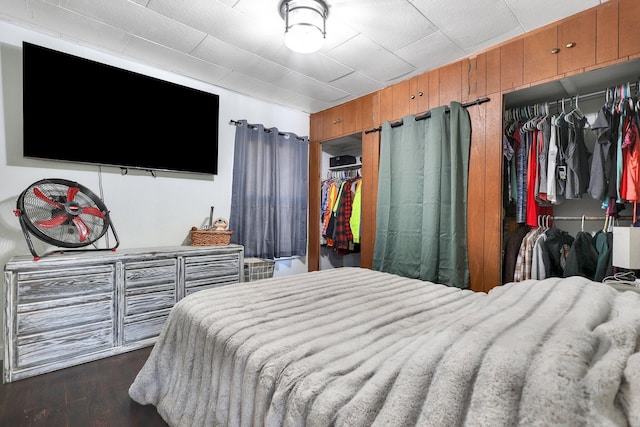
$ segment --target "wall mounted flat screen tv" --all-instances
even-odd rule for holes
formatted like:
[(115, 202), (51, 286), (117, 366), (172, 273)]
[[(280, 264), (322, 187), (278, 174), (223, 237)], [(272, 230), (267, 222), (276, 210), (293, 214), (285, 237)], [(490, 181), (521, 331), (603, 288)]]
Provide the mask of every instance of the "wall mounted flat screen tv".
[(150, 170), (174, 171), (217, 175), (218, 150), (219, 95), (202, 91), (32, 44), (23, 41), (23, 104), (24, 132), (23, 153), (25, 157), (32, 158)]

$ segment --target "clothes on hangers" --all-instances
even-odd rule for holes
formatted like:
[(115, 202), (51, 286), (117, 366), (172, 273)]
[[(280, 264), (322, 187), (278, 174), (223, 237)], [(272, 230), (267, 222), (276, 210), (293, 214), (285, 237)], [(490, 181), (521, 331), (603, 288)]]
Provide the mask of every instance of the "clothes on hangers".
[[(604, 105), (598, 112), (592, 125), (578, 107), (578, 95), (568, 109), (563, 98), (562, 108), (551, 115), (548, 110), (548, 104), (518, 108), (505, 112), (503, 152), (506, 173), (514, 170), (516, 195), (504, 199), (504, 205), (507, 210), (514, 202), (516, 222), (536, 226), (536, 218), (542, 215), (552, 215), (554, 206), (569, 200), (582, 199), (585, 193), (602, 203), (602, 208), (608, 210), (612, 196), (616, 204), (633, 203), (635, 208), (640, 200), (640, 126), (638, 93), (631, 95), (628, 84), (608, 89)], [(593, 153), (589, 153), (585, 143), (585, 134), (588, 130), (595, 133), (596, 141)], [(515, 153), (511, 156), (504, 141), (508, 142)], [(509, 189), (509, 182), (505, 181), (505, 188)]]
[(361, 178), (358, 172), (345, 171), (337, 173), (334, 177), (321, 181), (321, 245), (333, 248), (335, 252), (341, 255), (359, 251), (360, 233), (361, 194), (360, 190)]

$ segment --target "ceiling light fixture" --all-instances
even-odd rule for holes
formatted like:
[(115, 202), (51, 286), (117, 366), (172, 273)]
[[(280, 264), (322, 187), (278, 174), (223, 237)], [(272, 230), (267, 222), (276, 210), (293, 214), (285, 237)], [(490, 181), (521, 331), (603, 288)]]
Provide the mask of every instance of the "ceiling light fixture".
[(281, 17), (285, 20), (285, 35), (284, 40), (287, 47), (296, 52), (303, 53), (311, 53), (320, 49), (326, 34), (326, 20), (328, 12), (327, 4), (322, 0), (283, 0), (280, 4), (279, 9)]

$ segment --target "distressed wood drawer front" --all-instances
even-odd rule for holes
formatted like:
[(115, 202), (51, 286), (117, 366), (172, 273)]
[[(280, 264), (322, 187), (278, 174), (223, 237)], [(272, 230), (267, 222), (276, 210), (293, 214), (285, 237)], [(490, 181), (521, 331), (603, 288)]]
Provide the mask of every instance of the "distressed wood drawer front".
[(147, 312), (170, 308), (176, 303), (176, 296), (175, 287), (160, 286), (158, 287), (143, 288), (142, 290), (138, 289), (134, 292), (127, 291), (125, 309), (125, 316), (129, 316)]
[(91, 324), (106, 321), (111, 323), (114, 316), (113, 309), (113, 301), (110, 297), (103, 300), (82, 304), (78, 304), (50, 309), (18, 313), (17, 318), (17, 335), (23, 335), (56, 330), (62, 330), (79, 326), (87, 326)]
[(63, 331), (54, 331), (44, 334), (27, 336), (18, 339), (15, 356), (17, 367), (24, 368), (42, 364), (65, 360), (74, 356), (100, 350), (111, 348), (114, 342), (112, 322), (104, 322), (97, 324), (73, 328)]
[(185, 287), (200, 286), (207, 284), (237, 282), (239, 281), (240, 267), (239, 255), (234, 254), (227, 254), (229, 255), (210, 256), (192, 257), (185, 260)]
[(74, 268), (21, 272), (17, 273), (18, 285), (18, 304), (44, 301), (54, 299), (60, 299), (93, 295), (97, 293), (107, 293), (113, 291), (114, 269), (112, 265), (103, 265), (94, 267)]
[(167, 309), (143, 316), (130, 316), (125, 320), (124, 331), (124, 342), (127, 343), (149, 338), (156, 337), (160, 334), (162, 328), (169, 314), (169, 310)]
[(125, 283), (126, 289), (161, 284), (171, 284), (175, 286), (177, 275), (177, 263), (176, 259), (168, 259), (166, 260), (143, 261), (137, 262), (127, 262), (125, 266)]

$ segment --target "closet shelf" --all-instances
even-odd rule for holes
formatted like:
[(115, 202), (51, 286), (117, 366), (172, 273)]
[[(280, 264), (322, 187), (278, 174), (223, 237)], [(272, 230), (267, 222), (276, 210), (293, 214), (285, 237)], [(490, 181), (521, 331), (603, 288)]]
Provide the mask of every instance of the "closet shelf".
[(350, 170), (360, 169), (363, 165), (360, 163), (355, 163), (357, 164), (352, 164), (339, 166), (329, 167), (330, 172), (331, 171)]

